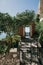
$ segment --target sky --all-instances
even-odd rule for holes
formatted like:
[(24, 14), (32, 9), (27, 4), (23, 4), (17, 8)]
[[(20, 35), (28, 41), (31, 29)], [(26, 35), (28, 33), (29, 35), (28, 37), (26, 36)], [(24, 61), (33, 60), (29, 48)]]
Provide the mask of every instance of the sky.
[(5, 38), (6, 36), (6, 34), (4, 32), (0, 34), (0, 40)]
[[(12, 16), (15, 16), (19, 11), (19, 13), (26, 10), (35, 10), (33, 11), (37, 12), (39, 0), (0, 0), (0, 12), (4, 13), (8, 13)], [(6, 35), (4, 32), (0, 35), (0, 39), (4, 38)]]
[(8, 13), (12, 16), (15, 16), (19, 11), (19, 13), (26, 10), (35, 10), (33, 11), (37, 12), (39, 0), (0, 0), (0, 12)]

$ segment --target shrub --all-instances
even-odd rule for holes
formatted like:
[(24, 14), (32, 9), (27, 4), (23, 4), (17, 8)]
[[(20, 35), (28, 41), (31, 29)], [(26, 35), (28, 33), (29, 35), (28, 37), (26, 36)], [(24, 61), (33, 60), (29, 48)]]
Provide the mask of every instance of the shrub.
[(17, 48), (18, 47), (18, 43), (21, 39), (22, 38), (18, 35), (14, 35), (16, 36), (12, 36), (12, 46)]
[(12, 42), (15, 42), (20, 41), (21, 37), (18, 35), (13, 35), (12, 38)]
[(41, 33), (38, 39), (39, 39), (39, 41), (42, 47), (43, 47), (43, 33)]
[[(5, 39), (5, 40), (8, 44), (9, 45), (10, 45), (10, 49), (12, 47), (18, 47), (18, 42), (20, 41), (21, 37), (18, 35), (13, 35), (11, 36), (7, 36)], [(10, 43), (11, 43), (12, 44), (10, 44)]]
[(0, 44), (0, 53), (5, 53), (7, 50), (8, 46), (4, 44), (5, 45)]

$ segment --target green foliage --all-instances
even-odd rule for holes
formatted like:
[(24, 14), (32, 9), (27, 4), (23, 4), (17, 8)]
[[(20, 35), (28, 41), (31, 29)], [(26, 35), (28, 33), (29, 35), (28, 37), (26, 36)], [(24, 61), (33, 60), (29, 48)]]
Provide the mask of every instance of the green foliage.
[(5, 39), (5, 42), (6, 40), (9, 44), (11, 42), (12, 38), (12, 37), (7, 35)]
[(43, 34), (41, 33), (39, 37), (39, 41), (43, 41)]
[(40, 33), (39, 38), (38, 39), (42, 47), (43, 47), (43, 33)]
[(43, 21), (41, 21), (40, 24), (40, 30), (39, 41), (41, 44), (43, 48)]
[(18, 30), (19, 26), (24, 25), (30, 24), (28, 23), (34, 21), (35, 14), (34, 11), (31, 11), (27, 10), (23, 12), (16, 15), (17, 16), (12, 17), (7, 13), (0, 13), (0, 31), (2, 31), (3, 33), (3, 31), (7, 33), (8, 35), (12, 33), (15, 34), (13, 33), (18, 33)]
[(36, 17), (36, 22), (38, 23), (40, 21), (40, 17), (39, 13)]
[(16, 35), (12, 36), (12, 38), (13, 42), (18, 41), (22, 40), (20, 39), (22, 38), (18, 35)]
[(35, 30), (38, 34), (40, 31), (40, 27), (41, 29), (40, 23), (35, 22), (37, 23), (35, 23), (36, 27), (35, 25)]
[(40, 27), (40, 32), (43, 32), (43, 21), (41, 21), (40, 23), (41, 29)]
[(16, 47), (17, 48), (18, 47), (18, 43), (21, 39), (22, 38), (18, 35), (13, 35), (11, 36), (7, 36), (5, 39), (6, 42), (9, 43), (8, 46), (10, 44), (11, 47)]
[(6, 36), (5, 40), (8, 42), (10, 42), (12, 38), (12, 43), (13, 42), (20, 41), (21, 39), (20, 35), (13, 35), (11, 36)]
[(38, 40), (43, 48), (43, 21), (39, 22), (36, 22), (36, 26), (35, 30), (39, 35)]
[(40, 23), (36, 23), (35, 31), (36, 31), (40, 34), (42, 31), (43, 33), (43, 22), (38, 22)]
[(21, 39), (22, 38), (18, 35), (13, 35), (11, 36), (6, 36), (6, 38), (4, 39), (8, 44), (8, 51), (11, 47), (12, 48), (16, 47), (17, 49), (18, 45), (18, 44)]
[(19, 21), (17, 23), (20, 25), (26, 25), (33, 21), (34, 21), (35, 14), (34, 11), (31, 11), (27, 10), (21, 13), (19, 13), (16, 15), (16, 19)]
[(5, 13), (0, 13), (0, 31), (9, 32), (11, 32), (13, 23), (12, 17), (7, 13), (3, 14)]
[(0, 53), (5, 53), (7, 51), (8, 47), (8, 45), (7, 47), (4, 43), (4, 45), (0, 44)]
[[(35, 22), (34, 21), (35, 14), (34, 11), (31, 11), (27, 10), (25, 11), (20, 13), (13, 17), (12, 17), (7, 13), (0, 13), (0, 31), (4, 32), (3, 31), (7, 34), (8, 37), (6, 37), (6, 41), (8, 41), (10, 43), (15, 42), (20, 40), (20, 36), (16, 35), (13, 34), (17, 34), (18, 34), (18, 30), (21, 25), (27, 25), (31, 22)], [(13, 38), (12, 36), (13, 35)]]

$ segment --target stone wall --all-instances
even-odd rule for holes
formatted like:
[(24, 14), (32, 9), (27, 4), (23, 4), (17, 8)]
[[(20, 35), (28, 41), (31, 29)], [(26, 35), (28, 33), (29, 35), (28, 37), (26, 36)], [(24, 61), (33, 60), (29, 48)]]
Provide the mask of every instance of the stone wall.
[(4, 53), (5, 54), (0, 54), (0, 65), (19, 65), (20, 62), (19, 61), (18, 54), (16, 53), (11, 52), (7, 53), (6, 54)]
[(43, 18), (43, 0), (40, 0), (40, 17)]

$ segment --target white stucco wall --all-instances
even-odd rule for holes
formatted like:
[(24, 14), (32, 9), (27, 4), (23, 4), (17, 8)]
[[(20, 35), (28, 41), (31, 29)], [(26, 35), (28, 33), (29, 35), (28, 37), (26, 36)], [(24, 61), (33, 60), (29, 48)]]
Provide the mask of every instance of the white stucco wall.
[(42, 19), (41, 17), (40, 22), (43, 21), (43, 17)]

